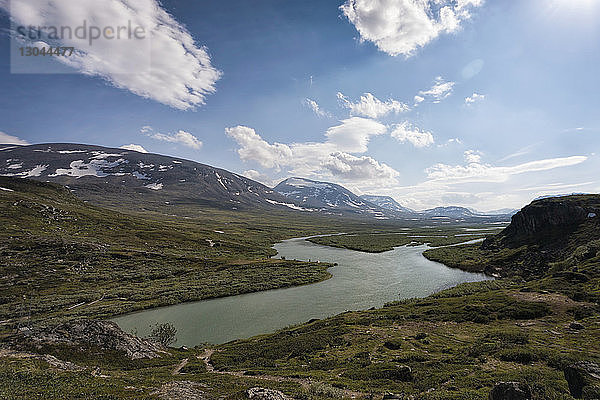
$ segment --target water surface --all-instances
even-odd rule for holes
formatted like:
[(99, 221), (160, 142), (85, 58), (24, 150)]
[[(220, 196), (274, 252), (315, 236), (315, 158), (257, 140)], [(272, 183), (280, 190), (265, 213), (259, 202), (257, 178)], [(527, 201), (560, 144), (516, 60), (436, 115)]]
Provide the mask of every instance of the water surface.
[(126, 331), (137, 329), (139, 336), (148, 334), (150, 325), (155, 323), (172, 322), (178, 328), (176, 345), (192, 346), (208, 342), (218, 344), (233, 340), (271, 332), (290, 325), (305, 322), (313, 318), (323, 318), (351, 310), (360, 310), (381, 306), (388, 302), (413, 297), (424, 297), (435, 292), (463, 283), (490, 279), (484, 275), (471, 273), (449, 268), (439, 263), (427, 260), (422, 254), (428, 246), (401, 247), (382, 253), (367, 253), (318, 245), (299, 238), (284, 241), (274, 246), (280, 258), (338, 263), (328, 271), (334, 276), (328, 280), (314, 284), (181, 304), (129, 314), (113, 319)]

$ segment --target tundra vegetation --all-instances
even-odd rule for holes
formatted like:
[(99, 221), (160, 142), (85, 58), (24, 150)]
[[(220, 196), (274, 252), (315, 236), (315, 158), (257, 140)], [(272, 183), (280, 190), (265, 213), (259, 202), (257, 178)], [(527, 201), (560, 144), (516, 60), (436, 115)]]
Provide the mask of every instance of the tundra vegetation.
[[(312, 239), (321, 243), (368, 251), (380, 251), (415, 242), (442, 245), (481, 237), (483, 226), (434, 225), (427, 227), (404, 223), (305, 215), (295, 213), (265, 214), (216, 210), (194, 217), (177, 217), (156, 211), (145, 213), (103, 208), (78, 200), (61, 186), (0, 177), (0, 186), (13, 191), (0, 191), (0, 257), (2, 268), (0, 280), (0, 398), (88, 399), (247, 398), (247, 390), (257, 387), (277, 390), (295, 399), (368, 398), (382, 399), (386, 392), (418, 399), (483, 399), (498, 382), (517, 382), (531, 391), (533, 399), (597, 398), (597, 381), (589, 374), (575, 393), (566, 378), (600, 362), (600, 226), (597, 218), (564, 220), (560, 211), (567, 207), (600, 209), (599, 196), (576, 196), (555, 204), (555, 200), (542, 201), (513, 221), (513, 227), (473, 245), (429, 249), (424, 255), (453, 267), (495, 274), (496, 280), (461, 285), (424, 298), (391, 303), (380, 309), (351, 312), (282, 329), (277, 332), (215, 346), (158, 349), (126, 333), (110, 341), (100, 332), (82, 344), (81, 337), (70, 332), (68, 341), (50, 340), (78, 320), (104, 318), (149, 307), (315, 282), (329, 277), (324, 264), (270, 259), (272, 244), (284, 238), (341, 232), (349, 235)], [(135, 347), (136, 352), (121, 351), (123, 345)], [(411, 229), (409, 236), (396, 234)]]

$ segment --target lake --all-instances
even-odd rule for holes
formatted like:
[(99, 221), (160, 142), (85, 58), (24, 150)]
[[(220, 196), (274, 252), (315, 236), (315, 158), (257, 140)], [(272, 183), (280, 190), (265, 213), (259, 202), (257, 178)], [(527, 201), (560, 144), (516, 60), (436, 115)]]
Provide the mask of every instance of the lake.
[(283, 241), (274, 246), (280, 258), (338, 263), (328, 271), (334, 276), (326, 281), (303, 286), (266, 291), (169, 306), (125, 315), (113, 319), (126, 333), (136, 329), (140, 336), (146, 336), (155, 323), (172, 322), (178, 330), (176, 346), (194, 346), (204, 343), (221, 344), (235, 339), (246, 338), (260, 334), (269, 333), (290, 325), (302, 323), (314, 318), (323, 318), (347, 311), (362, 310), (374, 307), (380, 307), (389, 302), (408, 298), (421, 297), (467, 282), (487, 280), (488, 276), (449, 268), (439, 263), (427, 260), (422, 254), (428, 247), (424, 245), (412, 247), (399, 247), (383, 253), (368, 253), (313, 244), (301, 238)]

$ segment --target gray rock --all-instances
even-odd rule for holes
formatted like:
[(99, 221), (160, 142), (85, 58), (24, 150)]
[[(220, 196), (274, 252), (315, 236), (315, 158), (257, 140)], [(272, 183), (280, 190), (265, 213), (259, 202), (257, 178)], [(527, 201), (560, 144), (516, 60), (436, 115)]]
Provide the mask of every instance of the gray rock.
[(24, 339), (32, 342), (35, 344), (64, 345), (80, 347), (85, 346), (96, 346), (104, 350), (110, 350), (124, 352), (130, 359), (151, 358), (160, 357), (160, 353), (165, 353), (161, 346), (152, 342), (124, 332), (119, 327), (116, 323), (110, 321), (94, 320), (82, 320), (67, 323), (51, 328), (23, 333)]
[[(565, 368), (564, 373), (565, 378), (567, 381), (571, 395), (576, 398), (584, 398), (593, 399), (599, 397), (590, 397), (592, 394), (600, 384), (600, 366), (596, 363), (584, 361), (580, 361)], [(586, 396), (584, 397), (585, 392), (587, 392)]]
[(582, 324), (578, 322), (571, 322), (569, 326), (570, 329), (577, 330), (581, 330), (585, 329), (585, 326)]
[(518, 382), (499, 382), (493, 388), (489, 395), (489, 400), (531, 400), (531, 393), (530, 388), (526, 385), (522, 384)]
[(255, 387), (247, 390), (247, 395), (249, 399), (260, 400), (294, 400), (289, 397), (285, 395), (281, 392), (276, 390)]

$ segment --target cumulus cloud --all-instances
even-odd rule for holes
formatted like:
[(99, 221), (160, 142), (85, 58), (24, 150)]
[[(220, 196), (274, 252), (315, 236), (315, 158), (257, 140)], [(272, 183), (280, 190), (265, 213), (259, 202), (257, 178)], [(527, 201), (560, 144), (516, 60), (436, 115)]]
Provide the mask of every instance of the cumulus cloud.
[[(191, 34), (164, 9), (157, 0), (130, 1), (126, 0), (12, 0), (0, 2), (0, 7), (6, 10), (16, 24), (25, 26), (60, 27), (70, 27), (73, 31), (85, 21), (103, 31), (106, 27), (113, 40), (102, 38), (89, 43), (90, 35), (83, 39), (67, 35), (56, 35), (43, 38), (50, 45), (70, 46), (76, 49), (70, 57), (56, 57), (57, 61), (64, 63), (87, 75), (100, 77), (117, 87), (181, 110), (192, 109), (205, 103), (205, 97), (215, 91), (215, 85), (222, 73), (212, 66), (207, 48), (196, 43)], [(127, 35), (118, 27), (127, 27), (130, 22), (133, 27), (144, 29), (136, 37)], [(124, 35), (117, 40), (116, 33)], [(48, 35), (52, 35), (52, 31), (43, 31)]]
[(421, 91), (420, 90), (419, 95), (415, 96), (415, 103), (419, 103), (423, 102), (427, 98), (431, 99), (435, 103), (439, 103), (443, 100), (447, 98), (452, 94), (455, 84), (455, 82), (449, 81), (445, 81), (441, 76), (437, 76), (435, 80), (433, 85), (430, 89)]
[(470, 164), (471, 163), (480, 163), (482, 158), (482, 156), (481, 152), (473, 150), (468, 150), (464, 152), (464, 157), (466, 162)]
[(287, 164), (293, 154), (291, 148), (287, 145), (278, 143), (270, 144), (267, 142), (251, 128), (244, 126), (238, 126), (225, 129), (226, 134), (237, 142), (239, 146), (238, 154), (243, 161), (254, 161), (266, 168), (279, 168), (283, 165)]
[(402, 55), (407, 56), (413, 55), (416, 50), (423, 47), (442, 34), (457, 32), (464, 21), (470, 18), (473, 9), (482, 5), (484, 0), (347, 0), (340, 8), (343, 13), (359, 32), (361, 40), (374, 43), (378, 49), (392, 56)]
[(270, 143), (263, 139), (254, 129), (244, 126), (226, 128), (225, 133), (235, 140), (239, 146), (237, 153), (243, 161), (256, 163), (264, 168), (272, 169), (278, 172), (283, 171), (290, 174), (321, 179), (330, 179), (352, 183), (373, 184), (391, 184), (396, 183), (396, 177), (400, 174), (392, 168), (367, 156), (356, 156), (367, 151), (371, 137), (387, 133), (387, 127), (373, 120), (357, 117), (341, 120), (338, 125), (329, 128), (325, 133), (325, 140), (320, 142), (306, 142), (285, 144), (276, 142)]
[(386, 115), (390, 113), (399, 113), (409, 111), (409, 106), (403, 103), (393, 99), (389, 99), (385, 102), (380, 100), (370, 93), (365, 93), (358, 102), (353, 103), (346, 97), (342, 93), (338, 92), (337, 95), (338, 99), (342, 102), (343, 106), (349, 109), (351, 115), (368, 117), (375, 119)]
[(30, 144), (26, 141), (19, 138), (15, 136), (12, 136), (0, 131), (0, 144), (22, 145), (27, 145)]
[(422, 130), (417, 127), (412, 126), (409, 122), (406, 121), (402, 123), (394, 126), (394, 128), (391, 133), (391, 136), (397, 140), (403, 143), (408, 142), (415, 146), (420, 148), (429, 146), (433, 144), (434, 140), (432, 133), (427, 131)]
[(465, 104), (470, 105), (485, 100), (486, 95), (479, 94), (475, 92), (474, 91), (473, 95), (465, 98)]
[(143, 146), (135, 144), (128, 144), (130, 145), (124, 145), (119, 147), (122, 149), (129, 150), (138, 152), (143, 153), (148, 153), (148, 152)]
[(322, 164), (323, 168), (331, 172), (333, 176), (344, 178), (348, 181), (376, 181), (393, 182), (400, 175), (397, 171), (385, 164), (381, 163), (369, 156), (362, 156), (358, 157), (347, 153), (337, 152), (329, 155)]
[(181, 130), (175, 133), (169, 134), (154, 132), (153, 128), (149, 126), (145, 126), (141, 128), (141, 133), (146, 135), (153, 139), (167, 142), (180, 144), (194, 149), (200, 149), (203, 144), (199, 139), (190, 133), (185, 131)]
[(386, 133), (387, 129), (384, 125), (376, 121), (369, 119), (357, 117), (352, 117), (341, 121), (341, 124), (327, 129), (326, 134), (329, 143), (339, 150), (352, 153), (362, 153), (366, 152), (371, 137)]
[(314, 113), (316, 115), (320, 117), (331, 117), (331, 114), (321, 108), (317, 102), (311, 99), (307, 98), (303, 101), (304, 105), (311, 109)]

